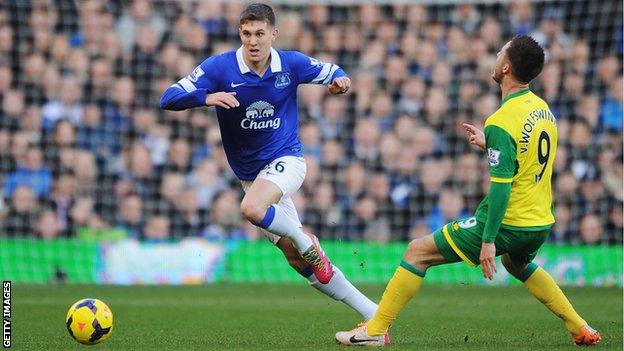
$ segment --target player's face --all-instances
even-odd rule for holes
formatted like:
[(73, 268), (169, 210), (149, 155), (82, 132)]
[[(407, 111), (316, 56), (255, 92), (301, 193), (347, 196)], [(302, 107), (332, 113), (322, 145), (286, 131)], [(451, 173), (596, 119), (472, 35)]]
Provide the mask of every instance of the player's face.
[(501, 84), (504, 75), (509, 73), (511, 67), (507, 58), (507, 49), (511, 43), (509, 41), (497, 54), (497, 56), (495, 64), (494, 71), (492, 75), (493, 80), (500, 84)]
[(244, 55), (247, 60), (253, 63), (261, 63), (269, 58), (271, 46), (277, 35), (277, 30), (264, 21), (248, 21), (240, 26), (239, 31), (240, 36), (243, 47)]

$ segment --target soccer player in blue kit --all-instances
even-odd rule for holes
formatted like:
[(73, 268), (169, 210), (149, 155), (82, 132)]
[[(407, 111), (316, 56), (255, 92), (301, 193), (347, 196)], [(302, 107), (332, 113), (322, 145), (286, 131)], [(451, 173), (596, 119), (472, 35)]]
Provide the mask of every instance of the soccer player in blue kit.
[(295, 51), (282, 51), (271, 48), (278, 34), (273, 9), (265, 4), (254, 3), (247, 6), (240, 15), (239, 33), (242, 45), (239, 49), (208, 58), (189, 75), (167, 89), (161, 97), (161, 109), (178, 110), (215, 105), (224, 149), (229, 163), (246, 193), (239, 208), (245, 218), (262, 229), (267, 238), (281, 250), (292, 267), (309, 280), (310, 285), (336, 300), (342, 301), (356, 310), (368, 321), (378, 306), (358, 291), (330, 261), (321, 248), (315, 235), (304, 233), (291, 197), (300, 187), (307, 171), (298, 134), (297, 85), (306, 83), (327, 85), (330, 94), (344, 94), (350, 89), (350, 80), (338, 65), (322, 62)]

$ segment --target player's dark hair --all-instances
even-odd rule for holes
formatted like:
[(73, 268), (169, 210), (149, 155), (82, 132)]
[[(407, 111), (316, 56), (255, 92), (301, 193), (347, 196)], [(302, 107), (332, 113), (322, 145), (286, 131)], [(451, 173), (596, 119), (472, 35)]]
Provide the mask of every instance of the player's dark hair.
[(545, 56), (543, 50), (537, 42), (532, 37), (523, 35), (521, 36), (516, 36), (512, 39), (508, 48), (507, 49), (507, 56), (511, 64), (512, 72), (513, 76), (521, 83), (528, 83), (540, 74), (544, 65)]
[(273, 9), (269, 6), (265, 4), (259, 3), (252, 3), (245, 7), (240, 16), (239, 24), (242, 25), (247, 22), (252, 21), (263, 21), (267, 23), (272, 27), (275, 25), (275, 15)]

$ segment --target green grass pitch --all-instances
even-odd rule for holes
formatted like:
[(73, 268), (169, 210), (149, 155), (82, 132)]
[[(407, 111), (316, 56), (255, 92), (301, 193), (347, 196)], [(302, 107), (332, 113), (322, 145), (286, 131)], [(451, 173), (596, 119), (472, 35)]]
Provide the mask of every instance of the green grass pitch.
[[(125, 287), (82, 285), (14, 285), (12, 295), (13, 350), (20, 350), (294, 350), (347, 350), (334, 343), (333, 334), (338, 330), (350, 328), (358, 322), (358, 315), (344, 305), (328, 298), (305, 285), (269, 285), (219, 284), (208, 286), (157, 286)], [(471, 286), (424, 286), (420, 294), (409, 303), (392, 328), (392, 350), (573, 350), (570, 337), (560, 321), (553, 316), (521, 286), (505, 287)], [(622, 350), (622, 290), (618, 288), (566, 288), (565, 291), (577, 309), (591, 324), (602, 332), (603, 340), (596, 350)], [(86, 297), (95, 297), (104, 300), (114, 312), (115, 327), (112, 337), (101, 345), (87, 346), (78, 344), (67, 333), (64, 322), (66, 311), (73, 302)], [(363, 291), (377, 302), (383, 291), (384, 286), (364, 286)]]

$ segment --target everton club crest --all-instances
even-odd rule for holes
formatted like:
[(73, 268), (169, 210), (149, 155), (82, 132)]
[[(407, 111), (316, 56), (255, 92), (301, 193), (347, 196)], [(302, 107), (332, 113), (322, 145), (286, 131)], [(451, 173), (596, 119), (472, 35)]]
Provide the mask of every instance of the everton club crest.
[(288, 86), (291, 82), (288, 72), (281, 72), (276, 75), (275, 85), (275, 88), (284, 88)]

